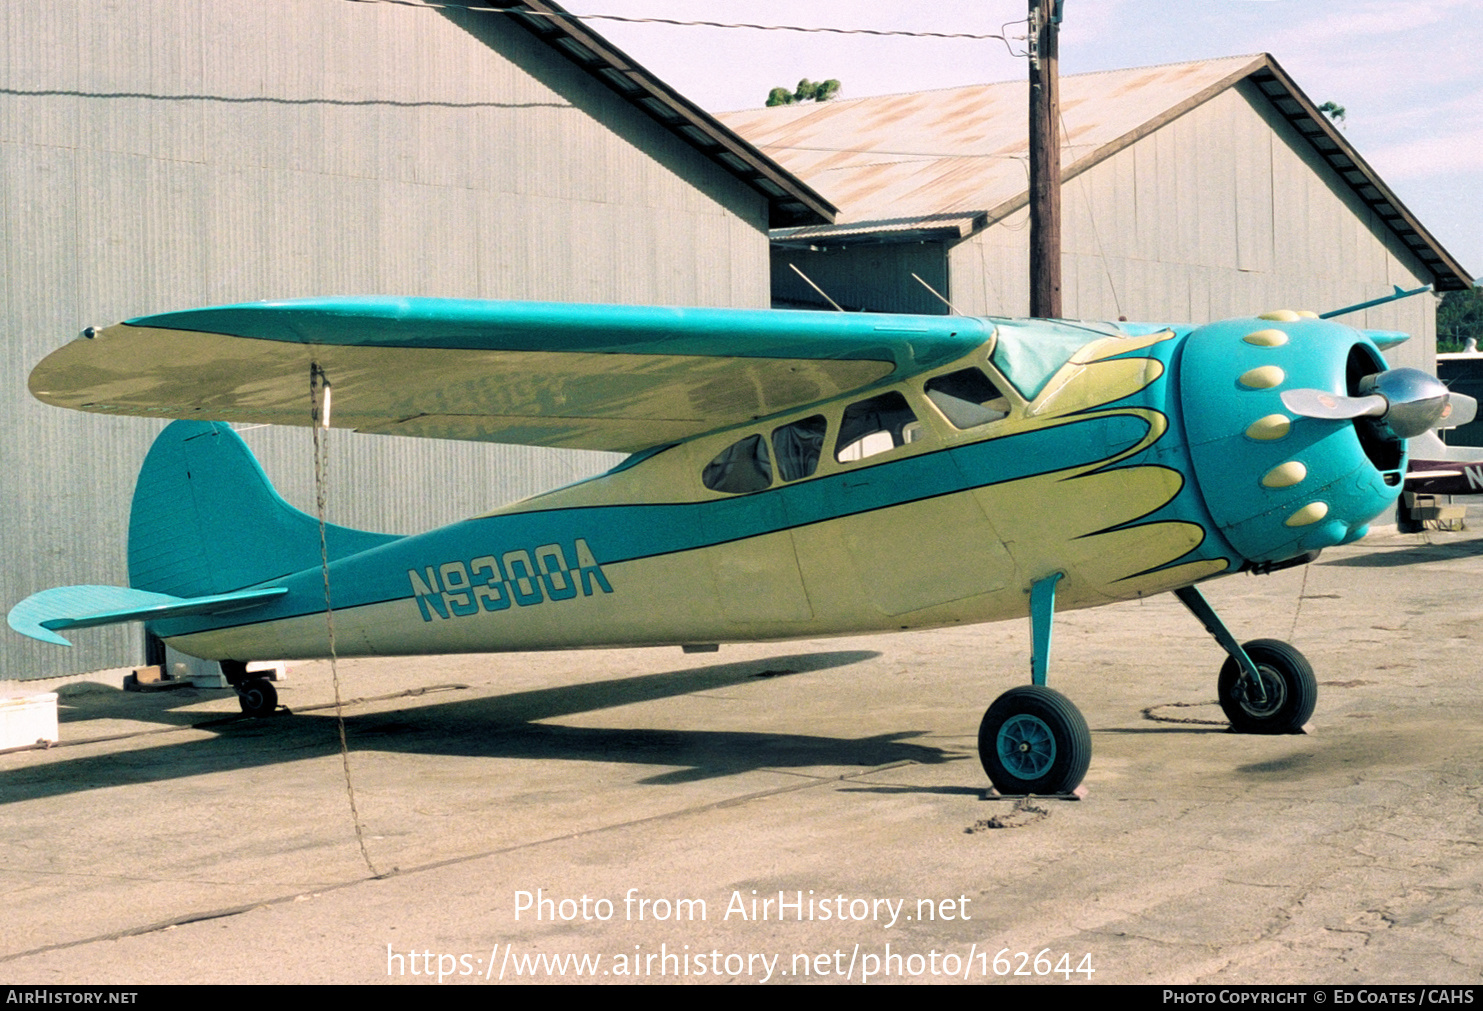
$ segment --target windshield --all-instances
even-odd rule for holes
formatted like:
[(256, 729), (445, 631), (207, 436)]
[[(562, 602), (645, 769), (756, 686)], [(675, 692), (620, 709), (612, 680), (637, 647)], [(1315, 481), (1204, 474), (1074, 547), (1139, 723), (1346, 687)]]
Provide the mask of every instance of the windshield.
[(997, 320), (997, 343), (989, 358), (992, 362), (1027, 400), (1033, 401), (1053, 375), (1081, 348), (1108, 334), (1082, 327), (1049, 320)]

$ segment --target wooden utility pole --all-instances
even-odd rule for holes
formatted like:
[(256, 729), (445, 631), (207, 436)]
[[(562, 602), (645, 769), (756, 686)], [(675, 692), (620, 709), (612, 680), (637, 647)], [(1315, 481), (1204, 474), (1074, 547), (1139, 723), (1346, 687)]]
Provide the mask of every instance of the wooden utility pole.
[(1061, 241), (1061, 172), (1059, 134), (1058, 63), (1058, 31), (1062, 0), (1029, 0), (1029, 35), (1030, 45), (1029, 100), (1030, 316), (1040, 318), (1062, 316), (1061, 280), (1062, 272)]

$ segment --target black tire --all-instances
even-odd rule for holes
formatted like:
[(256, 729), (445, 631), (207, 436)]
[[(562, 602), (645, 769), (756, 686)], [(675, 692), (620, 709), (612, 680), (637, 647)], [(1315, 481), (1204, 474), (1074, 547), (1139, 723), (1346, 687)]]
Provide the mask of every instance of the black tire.
[(1267, 697), (1265, 704), (1247, 697), (1250, 693), (1235, 658), (1228, 658), (1220, 672), (1218, 686), (1220, 704), (1235, 732), (1256, 734), (1282, 734), (1298, 732), (1310, 720), (1316, 704), (1317, 684), (1310, 664), (1301, 652), (1286, 642), (1275, 640), (1255, 640), (1242, 646), (1260, 672)]
[(993, 785), (1004, 795), (1070, 793), (1079, 786), (1089, 766), (1092, 748), (1089, 730), (1083, 716), (1065, 696), (1047, 687), (1030, 685), (1017, 687), (999, 696), (988, 709), (980, 725), (978, 742), (981, 762)]
[(255, 717), (265, 717), (273, 714), (276, 710), (278, 702), (276, 690), (270, 681), (262, 678), (254, 678), (238, 686), (239, 702), (242, 711), (245, 715)]

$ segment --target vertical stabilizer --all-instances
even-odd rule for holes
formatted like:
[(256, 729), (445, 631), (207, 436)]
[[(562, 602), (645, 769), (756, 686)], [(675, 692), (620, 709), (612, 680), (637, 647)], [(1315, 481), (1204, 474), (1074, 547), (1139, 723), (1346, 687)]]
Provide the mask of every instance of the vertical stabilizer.
[[(131, 587), (185, 598), (230, 592), (321, 564), (318, 520), (292, 507), (277, 494), (245, 443), (224, 423), (177, 420), (156, 438), (140, 471), (132, 503), (128, 542), (129, 579)], [(326, 538), (331, 560), (384, 544), (398, 537), (327, 525)]]

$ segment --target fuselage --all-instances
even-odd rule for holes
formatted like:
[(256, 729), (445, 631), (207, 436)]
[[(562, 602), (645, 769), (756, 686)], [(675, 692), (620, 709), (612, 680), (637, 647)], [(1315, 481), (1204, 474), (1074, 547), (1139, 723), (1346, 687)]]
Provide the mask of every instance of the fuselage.
[[(1342, 385), (1349, 358), (1384, 361), (1360, 331), (1311, 319), (1277, 324), (1247, 319), (1193, 329), (999, 320), (995, 338), (951, 364), (640, 454), (606, 474), (466, 521), (334, 560), (328, 567), (339, 655), (388, 655), (777, 640), (984, 622), (1026, 615), (1031, 584), (1059, 572), (1058, 609), (1086, 607), (1157, 593), (1253, 565), (1272, 564), (1362, 535), (1365, 523), (1395, 498), (1399, 459), (1371, 459), (1353, 426), (1282, 417), (1275, 393), (1288, 379)], [(217, 659), (320, 657), (328, 653), (323, 574), (318, 566), (270, 582), (291, 592), (248, 613), (159, 621), (154, 630), (184, 652)], [(1264, 329), (1284, 337), (1252, 341)]]

